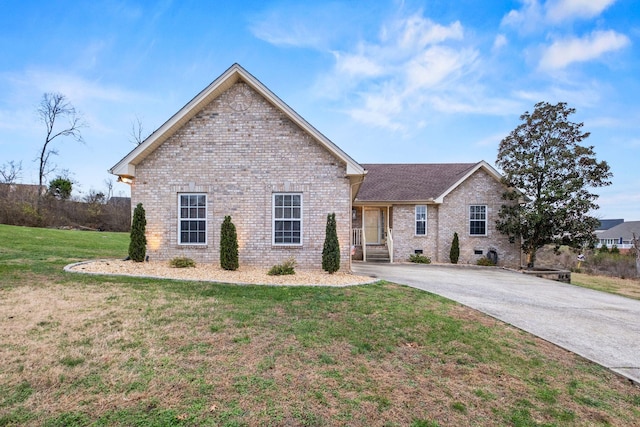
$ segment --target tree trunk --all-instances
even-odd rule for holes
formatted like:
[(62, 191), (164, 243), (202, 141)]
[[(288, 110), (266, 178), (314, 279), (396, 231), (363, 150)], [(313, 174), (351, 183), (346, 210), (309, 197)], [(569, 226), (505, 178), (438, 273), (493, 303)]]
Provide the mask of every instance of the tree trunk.
[(536, 255), (536, 251), (537, 250), (534, 249), (530, 250), (531, 251), (527, 253), (527, 269), (533, 269), (535, 265)]

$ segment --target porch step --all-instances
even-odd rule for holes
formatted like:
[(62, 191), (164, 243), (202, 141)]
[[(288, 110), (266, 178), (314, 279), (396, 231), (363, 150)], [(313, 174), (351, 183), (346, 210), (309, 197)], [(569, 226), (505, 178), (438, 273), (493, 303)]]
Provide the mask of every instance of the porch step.
[(389, 252), (387, 246), (367, 246), (366, 251), (367, 249), (367, 262), (378, 263), (389, 263), (390, 261)]

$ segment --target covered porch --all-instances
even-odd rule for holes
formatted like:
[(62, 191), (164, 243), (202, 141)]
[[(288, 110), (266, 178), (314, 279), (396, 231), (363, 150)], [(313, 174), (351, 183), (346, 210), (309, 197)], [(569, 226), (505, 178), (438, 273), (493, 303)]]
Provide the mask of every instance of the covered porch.
[(352, 207), (352, 227), (351, 252), (353, 260), (361, 260), (365, 262), (386, 262), (393, 263), (393, 232), (392, 228), (393, 214), (393, 210), (391, 205), (356, 206)]

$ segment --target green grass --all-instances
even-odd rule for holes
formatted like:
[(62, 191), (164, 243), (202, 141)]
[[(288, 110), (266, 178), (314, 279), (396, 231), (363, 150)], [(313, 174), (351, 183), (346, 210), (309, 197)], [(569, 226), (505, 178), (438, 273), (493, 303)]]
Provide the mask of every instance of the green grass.
[(127, 254), (128, 240), (128, 233), (103, 233), (9, 226), (0, 224), (0, 276), (3, 280), (0, 284), (0, 289), (9, 286), (24, 284), (23, 278), (36, 274), (46, 275), (48, 279), (59, 280), (63, 277), (62, 267), (70, 263), (89, 259), (104, 258), (125, 258)]
[(0, 355), (0, 425), (117, 426), (144, 425), (168, 426), (333, 425), (409, 425), (413, 426), (476, 425), (532, 426), (545, 425), (627, 425), (640, 420), (640, 391), (606, 370), (532, 336), (440, 297), (387, 282), (348, 288), (239, 286), (212, 283), (80, 275), (62, 272), (64, 264), (90, 258), (125, 257), (128, 238), (126, 234), (63, 231), (0, 226)]

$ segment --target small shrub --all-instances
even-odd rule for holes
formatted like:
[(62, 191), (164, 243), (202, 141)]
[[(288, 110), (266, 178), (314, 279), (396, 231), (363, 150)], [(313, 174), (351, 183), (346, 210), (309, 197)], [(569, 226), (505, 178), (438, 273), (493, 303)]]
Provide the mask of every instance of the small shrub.
[(476, 264), (480, 266), (495, 266), (496, 264), (488, 258), (487, 257), (483, 257), (479, 259), (478, 260)]
[(322, 255), (322, 266), (323, 270), (331, 274), (339, 270), (340, 266), (340, 250), (336, 227), (335, 213), (327, 215), (326, 233)]
[(275, 276), (282, 275), (291, 275), (295, 274), (295, 267), (296, 263), (295, 259), (292, 257), (285, 261), (281, 264), (275, 265), (269, 270), (267, 274), (272, 276), (277, 275)]
[(620, 255), (620, 251), (618, 247), (616, 246), (618, 245), (613, 245), (610, 251), (610, 253), (615, 255), (616, 254)]
[(415, 254), (410, 254), (409, 259), (410, 262), (424, 264), (430, 264), (431, 262), (431, 258), (422, 254), (417, 253)]
[(220, 266), (225, 270), (236, 271), (239, 267), (238, 245), (236, 228), (232, 221), (230, 216), (225, 216), (224, 220), (221, 226), (220, 258)]
[(195, 267), (196, 265), (194, 260), (190, 258), (186, 257), (177, 257), (170, 260), (170, 266), (174, 268), (182, 268)]
[(609, 250), (606, 244), (601, 244), (603, 245), (599, 248), (599, 252), (602, 253), (608, 253), (609, 251)]
[(146, 250), (146, 243), (147, 243), (145, 234), (146, 226), (146, 221), (145, 212), (142, 203), (138, 203), (134, 210), (130, 236), (130, 241), (128, 253), (131, 259), (136, 262), (142, 262), (145, 260)]
[(454, 234), (452, 244), (450, 250), (450, 260), (452, 264), (457, 264), (459, 259), (460, 250), (459, 245), (459, 238), (457, 232), (454, 232)]

